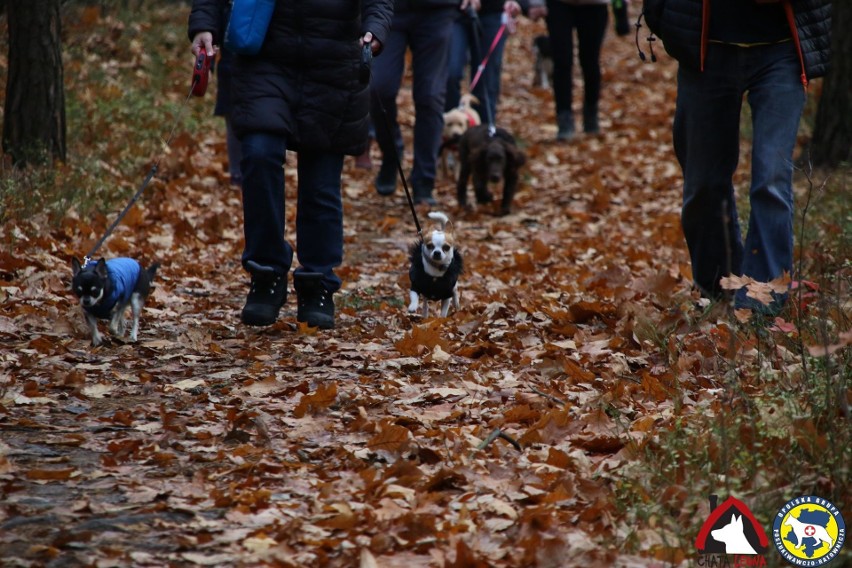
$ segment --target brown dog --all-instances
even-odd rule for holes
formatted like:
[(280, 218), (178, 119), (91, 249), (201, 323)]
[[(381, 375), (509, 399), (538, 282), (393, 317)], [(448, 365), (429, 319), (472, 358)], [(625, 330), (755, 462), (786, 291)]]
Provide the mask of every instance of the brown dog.
[(467, 186), (469, 178), (473, 175), (473, 185), (477, 203), (484, 204), (492, 201), (493, 197), (488, 188), (489, 184), (497, 185), (502, 182), (503, 188), (500, 215), (509, 214), (519, 178), (519, 168), (525, 164), (526, 156), (516, 145), (514, 137), (506, 130), (498, 127), (492, 133), (487, 125), (480, 125), (468, 129), (462, 136), (459, 142), (459, 151), (460, 171), (457, 183), (457, 199), (461, 207), (467, 207)]

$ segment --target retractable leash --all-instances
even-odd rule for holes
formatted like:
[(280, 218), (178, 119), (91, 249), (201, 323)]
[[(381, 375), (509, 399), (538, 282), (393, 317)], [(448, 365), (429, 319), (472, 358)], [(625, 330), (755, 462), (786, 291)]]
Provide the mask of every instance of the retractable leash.
[[(165, 148), (169, 147), (189, 100), (192, 96), (201, 97), (205, 94), (207, 88), (212, 57), (207, 55), (204, 47), (194, 61), (191, 85), (187, 96), (180, 108), (164, 146)], [(158, 170), (164, 151), (152, 166), (144, 180), (132, 198), (104, 234), (84, 258), (82, 265), (85, 266), (91, 261), (93, 256), (137, 201)]]

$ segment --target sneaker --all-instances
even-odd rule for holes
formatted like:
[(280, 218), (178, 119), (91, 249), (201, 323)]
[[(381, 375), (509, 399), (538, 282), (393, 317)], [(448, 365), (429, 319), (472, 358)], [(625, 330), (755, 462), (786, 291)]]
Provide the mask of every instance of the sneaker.
[(287, 295), (287, 274), (276, 271), (273, 267), (260, 265), (253, 261), (246, 261), (247, 268), (251, 274), (251, 287), (244, 307), (241, 314), (241, 320), (244, 324), (254, 326), (267, 326), (273, 324), (277, 319), (280, 309), (286, 301)]
[(297, 296), (297, 321), (303, 322), (312, 327), (317, 327), (323, 329), (334, 329), (334, 309), (333, 294), (324, 287), (322, 283), (323, 274), (311, 272), (295, 272), (294, 277), (294, 285)]
[(389, 196), (396, 192), (397, 176), (397, 171), (396, 164), (391, 160), (384, 160), (381, 165), (377, 176), (375, 179), (375, 187), (378, 194), (384, 196)]

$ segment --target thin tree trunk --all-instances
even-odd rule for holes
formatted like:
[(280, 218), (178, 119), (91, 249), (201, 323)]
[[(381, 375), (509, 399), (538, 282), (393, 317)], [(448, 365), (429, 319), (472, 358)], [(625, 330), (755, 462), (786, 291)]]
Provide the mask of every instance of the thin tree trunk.
[(836, 166), (841, 162), (852, 160), (852, 110), (849, 105), (852, 100), (852, 25), (852, 2), (847, 0), (832, 3), (832, 56), (830, 70), (823, 83), (823, 88), (816, 116), (813, 137), (811, 142), (810, 157), (815, 166)]
[(3, 133), (3, 150), (12, 156), (13, 163), (20, 164), (45, 161), (49, 158), (64, 160), (66, 156), (66, 126), (61, 43), (60, 0), (27, 0), (18, 2), (10, 2), (6, 4), (9, 33), (9, 71), (6, 93)]

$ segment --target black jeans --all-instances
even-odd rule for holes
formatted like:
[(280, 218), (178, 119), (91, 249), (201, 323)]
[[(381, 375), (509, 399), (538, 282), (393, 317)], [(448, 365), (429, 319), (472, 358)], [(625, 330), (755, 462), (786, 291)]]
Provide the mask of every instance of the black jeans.
[(563, 112), (571, 111), (574, 40), (574, 28), (577, 33), (579, 62), (582, 70), (584, 86), (584, 109), (591, 111), (597, 108), (601, 90), (600, 53), (608, 22), (609, 8), (607, 4), (573, 5), (554, 0), (547, 0), (548, 15), (546, 19), (553, 55), (554, 68), (553, 77), (553, 88), (557, 115)]

